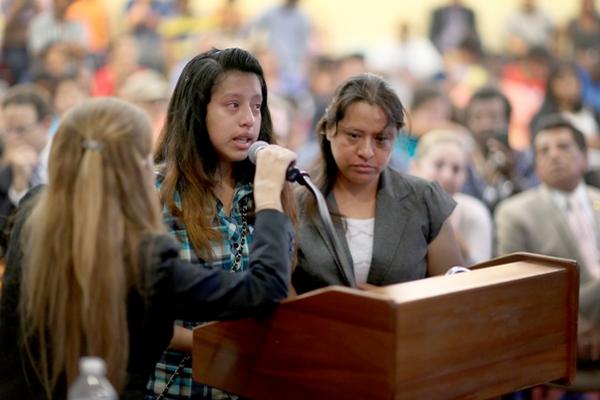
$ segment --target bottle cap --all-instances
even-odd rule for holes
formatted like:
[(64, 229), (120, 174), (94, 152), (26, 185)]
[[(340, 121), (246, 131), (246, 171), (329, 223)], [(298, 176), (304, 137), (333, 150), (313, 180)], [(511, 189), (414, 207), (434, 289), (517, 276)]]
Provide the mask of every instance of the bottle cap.
[(106, 365), (105, 361), (101, 358), (97, 357), (82, 357), (79, 362), (79, 368), (81, 373), (93, 375), (106, 375)]

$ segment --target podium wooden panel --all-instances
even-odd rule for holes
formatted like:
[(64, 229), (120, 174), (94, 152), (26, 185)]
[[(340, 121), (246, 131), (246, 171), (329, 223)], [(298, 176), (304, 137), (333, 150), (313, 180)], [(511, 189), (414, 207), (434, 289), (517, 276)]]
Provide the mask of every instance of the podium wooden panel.
[(193, 375), (195, 380), (252, 399), (484, 399), (549, 381), (569, 382), (575, 372), (578, 298), (578, 275), (574, 261), (518, 253), (485, 263), (471, 272), (410, 282), (364, 291), (340, 287), (323, 288), (283, 302), (271, 316), (262, 320), (250, 319), (206, 324), (194, 330)]

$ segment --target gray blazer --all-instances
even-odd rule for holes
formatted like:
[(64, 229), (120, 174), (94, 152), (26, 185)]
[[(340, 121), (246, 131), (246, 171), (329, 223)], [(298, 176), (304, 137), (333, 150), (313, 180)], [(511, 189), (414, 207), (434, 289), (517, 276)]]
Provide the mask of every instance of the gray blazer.
[[(456, 203), (438, 184), (400, 173), (388, 168), (382, 172), (377, 193), (372, 261), (367, 280), (369, 284), (380, 286), (424, 278), (427, 273), (427, 247), (438, 234), (444, 222), (454, 209)], [(323, 226), (317, 216), (312, 218), (301, 212), (298, 240), (298, 264), (293, 275), (293, 284), (298, 293), (302, 293), (329, 285), (356, 286), (353, 270), (345, 271), (348, 281), (343, 278), (334, 261), (333, 251), (329, 243)], [(337, 223), (335, 227), (342, 244), (341, 254), (352, 269), (352, 257), (346, 241), (342, 223)], [(332, 192), (326, 196), (330, 211), (334, 216), (339, 212)], [(299, 209), (305, 209), (301, 203)]]
[[(495, 217), (497, 240), (497, 252), (499, 256), (519, 251), (523, 251), (576, 260), (580, 268), (580, 282), (583, 286), (593, 280), (587, 270), (567, 221), (562, 212), (552, 199), (550, 192), (543, 184), (503, 201), (496, 210)], [(596, 225), (600, 228), (600, 190), (587, 186), (587, 191), (595, 215)]]

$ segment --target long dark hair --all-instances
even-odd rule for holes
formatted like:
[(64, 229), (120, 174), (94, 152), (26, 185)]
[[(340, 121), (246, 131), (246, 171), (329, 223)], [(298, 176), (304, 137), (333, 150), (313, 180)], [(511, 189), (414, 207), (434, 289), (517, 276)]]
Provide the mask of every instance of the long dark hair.
[[(217, 239), (217, 234), (212, 228), (212, 219), (215, 213), (215, 199), (211, 191), (220, 183), (213, 177), (217, 167), (218, 155), (209, 138), (206, 122), (207, 107), (210, 102), (213, 90), (225, 73), (233, 70), (255, 74), (259, 79), (262, 93), (261, 116), (261, 125), (258, 139), (272, 144), (272, 122), (267, 104), (268, 96), (263, 70), (257, 59), (247, 51), (237, 48), (229, 48), (221, 50), (214, 49), (198, 55), (188, 62), (184, 68), (176, 85), (168, 107), (166, 122), (161, 132), (155, 156), (155, 163), (162, 165), (161, 199), (175, 216), (183, 220), (191, 242), (200, 257), (211, 258), (210, 240)], [(233, 176), (236, 182), (252, 182), (256, 168), (250, 161), (244, 160), (233, 163)], [(291, 195), (283, 193), (284, 211), (291, 212)], [(181, 209), (175, 205), (175, 193), (179, 194), (181, 201)]]

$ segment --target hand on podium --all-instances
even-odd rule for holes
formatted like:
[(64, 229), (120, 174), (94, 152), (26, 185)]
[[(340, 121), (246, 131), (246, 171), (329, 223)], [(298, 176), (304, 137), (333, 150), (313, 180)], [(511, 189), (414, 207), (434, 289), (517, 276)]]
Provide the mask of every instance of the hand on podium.
[(467, 268), (460, 266), (453, 266), (444, 274), (447, 275), (453, 275), (458, 273), (469, 272), (471, 271)]

